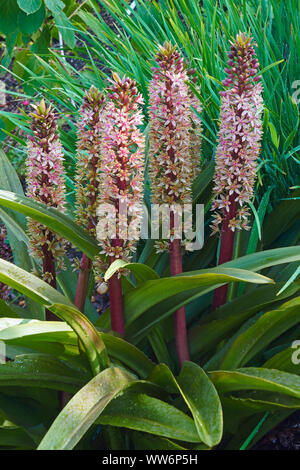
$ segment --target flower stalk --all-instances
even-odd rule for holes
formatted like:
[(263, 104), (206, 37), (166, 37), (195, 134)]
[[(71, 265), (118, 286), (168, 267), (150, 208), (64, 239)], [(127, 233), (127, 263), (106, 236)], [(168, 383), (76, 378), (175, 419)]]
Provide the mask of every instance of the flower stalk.
[[(142, 214), (144, 167), (144, 137), (139, 128), (143, 120), (141, 105), (143, 104), (143, 98), (137, 89), (135, 81), (125, 77), (121, 79), (118, 75), (113, 73), (113, 82), (108, 94), (108, 101), (105, 110), (101, 156), (100, 195), (98, 202), (98, 211), (99, 221), (97, 227), (97, 238), (101, 247), (101, 253), (108, 256), (109, 264), (118, 259), (129, 260), (136, 248), (136, 243), (139, 237)], [(111, 322), (111, 328), (124, 337), (124, 323), (121, 278), (120, 274), (114, 274), (109, 281), (109, 287)]]
[[(26, 165), (27, 167), (27, 196), (35, 200), (55, 208), (64, 213), (65, 199), (65, 189), (63, 159), (63, 154), (57, 130), (56, 118), (51, 106), (47, 107), (43, 99), (38, 106), (34, 106), (34, 111), (30, 115), (32, 119), (31, 124), (31, 128), (33, 135), (28, 138), (27, 148), (28, 154)], [(42, 262), (43, 277), (46, 282), (56, 289), (56, 269), (63, 269), (63, 258), (65, 251), (65, 242), (63, 238), (42, 224), (31, 219), (28, 220), (28, 229), (32, 254)], [(50, 311), (46, 310), (46, 318), (49, 320), (56, 318)]]
[[(215, 184), (214, 190), (215, 196), (212, 208), (214, 212), (212, 228), (214, 233), (219, 233), (221, 237), (219, 264), (226, 263), (232, 259), (235, 234), (236, 230), (249, 230), (249, 211), (247, 204), (253, 199), (257, 167), (257, 161), (260, 151), (260, 143), (262, 135), (262, 126), (261, 115), (263, 111), (263, 105), (261, 77), (257, 75), (259, 65), (251, 37), (240, 32), (232, 43), (228, 58), (228, 68), (224, 69), (228, 77), (222, 82), (226, 89), (221, 92), (221, 101), (219, 141), (216, 153), (216, 169), (214, 178)], [(217, 289), (214, 294), (213, 303), (214, 309), (224, 304), (227, 298), (228, 284)]]
[[(160, 49), (156, 57), (157, 66), (152, 69), (153, 75), (149, 90), (150, 102), (150, 175), (152, 187), (152, 193), (151, 200), (152, 204), (165, 205), (170, 211), (170, 237), (168, 243), (160, 242), (156, 245), (159, 250), (169, 251), (170, 261), (170, 271), (172, 276), (182, 273), (182, 249), (183, 245), (180, 234), (176, 232), (176, 221), (181, 216), (183, 206), (192, 202), (192, 183), (199, 170), (199, 154), (197, 162), (197, 155), (201, 145), (201, 140), (196, 132), (201, 130), (199, 124), (198, 116), (194, 115), (191, 106), (201, 113), (200, 104), (191, 92), (188, 85), (189, 75), (193, 75), (194, 71), (188, 71), (182, 58), (175, 48), (169, 43), (165, 43)], [(188, 347), (185, 309), (183, 306), (174, 313), (174, 334), (177, 353), (180, 365), (190, 357)]]
[[(101, 150), (101, 139), (102, 135), (104, 106), (105, 100), (104, 95), (96, 88), (92, 86), (89, 91), (85, 94), (83, 103), (80, 109), (80, 117), (77, 127), (77, 132), (78, 138), (77, 143), (76, 188), (76, 222), (85, 229), (86, 229), (91, 236), (96, 237), (96, 227), (98, 220), (97, 213), (97, 203), (99, 188), (99, 181)], [(92, 261), (83, 253), (79, 267), (79, 273), (74, 304), (80, 311), (84, 312), (84, 307), (87, 295), (90, 275), (92, 267)], [(94, 262), (94, 267), (96, 274), (96, 281), (98, 278), (98, 263)]]

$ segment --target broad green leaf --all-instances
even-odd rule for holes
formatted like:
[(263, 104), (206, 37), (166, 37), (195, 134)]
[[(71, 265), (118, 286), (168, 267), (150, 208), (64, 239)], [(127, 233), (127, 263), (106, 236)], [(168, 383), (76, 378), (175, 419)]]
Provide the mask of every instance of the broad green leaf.
[[(0, 317), (19, 318), (16, 312), (12, 309), (10, 307), (4, 300), (0, 299)], [(1, 318), (0, 320), (1, 322)]]
[(14, 32), (17, 28), (17, 24), (16, 19), (19, 9), (16, 0), (6, 0), (4, 1), (2, 0), (1, 4), (0, 27), (0, 31), (7, 35), (8, 35)]
[(161, 400), (149, 396), (142, 393), (129, 393), (124, 393), (106, 407), (97, 421), (101, 424), (108, 424), (114, 426), (127, 428), (169, 438), (190, 442), (199, 442), (200, 440), (193, 420), (183, 412)]
[(74, 307), (68, 299), (46, 283), (35, 276), (8, 262), (0, 259), (0, 281), (12, 287), (36, 301), (51, 311), (71, 326), (82, 342), (85, 348), (87, 356), (94, 374), (98, 373), (101, 369), (107, 367), (108, 363), (108, 359), (105, 347), (94, 327), (86, 317)]
[(152, 436), (148, 434), (135, 431), (132, 435), (135, 450), (188, 450), (184, 447), (174, 442), (169, 439), (156, 436)]
[(51, 207), (23, 196), (7, 191), (0, 190), (0, 205), (17, 211), (34, 219), (50, 228), (64, 237), (77, 247), (92, 259), (92, 258), (100, 253), (96, 242), (68, 216)]
[(21, 9), (22, 10), (29, 15), (39, 10), (42, 4), (42, 0), (17, 0), (18, 4)]
[(269, 392), (258, 390), (245, 392), (237, 393), (237, 396), (231, 396), (230, 398), (236, 405), (239, 404), (240, 406), (249, 410), (249, 414), (253, 413), (253, 414), (259, 411), (271, 411), (282, 408), (300, 409), (300, 399), (282, 394), (274, 392)]
[[(139, 338), (156, 323), (166, 317), (179, 307), (178, 303), (173, 302), (174, 296), (183, 293), (209, 286), (214, 288), (222, 283), (243, 281), (261, 284), (272, 283), (272, 280), (263, 276), (247, 271), (238, 269), (214, 268), (215, 269), (204, 270), (178, 276), (159, 279), (145, 282), (141, 287), (127, 293), (124, 297), (124, 311), (126, 323), (126, 333), (127, 337), (135, 341)], [(164, 311), (162, 302), (169, 299), (173, 306)]]
[(191, 362), (185, 362), (181, 370), (178, 380), (182, 392), (186, 397), (186, 401), (193, 415), (199, 435), (202, 441), (210, 447), (217, 445), (220, 441), (222, 437), (223, 427), (223, 420), (221, 403), (214, 385), (204, 371), (197, 365)]
[[(0, 318), (0, 340), (8, 344), (14, 344), (37, 348), (41, 347), (40, 343), (50, 343), (61, 344), (66, 348), (70, 346), (77, 346), (77, 337), (71, 327), (64, 322), (44, 321), (26, 321), (19, 319), (14, 319)], [(154, 366), (153, 362), (141, 351), (121, 338), (108, 333), (97, 331), (106, 346), (108, 353), (112, 358), (120, 361), (127, 367), (143, 378), (147, 377), (152, 370)]]
[(166, 389), (171, 393), (180, 393), (182, 397), (192, 414), (201, 441), (210, 447), (217, 445), (220, 441), (222, 437), (223, 424), (221, 403), (215, 388), (211, 381), (202, 369), (197, 365), (191, 362), (184, 362), (178, 379), (175, 378), (166, 365), (162, 364), (155, 367), (149, 377), (148, 380), (157, 384)]
[(52, 356), (41, 354), (24, 354), (16, 357), (14, 361), (10, 361), (4, 364), (0, 364), (0, 386), (36, 387), (59, 390), (70, 392), (77, 391), (89, 379), (89, 375), (78, 369), (73, 368)]
[[(159, 304), (150, 308), (142, 315), (141, 319), (137, 319), (134, 315), (134, 324), (131, 326), (132, 304), (136, 302), (135, 293), (137, 293), (139, 307), (133, 307), (136, 308), (135, 313), (139, 310), (144, 310), (143, 299), (138, 297), (144, 288), (151, 282), (162, 282), (162, 278), (160, 281), (149, 281), (141, 288), (127, 294), (124, 298), (124, 304), (129, 326), (127, 332), (127, 337), (136, 342), (147, 334), (148, 329), (156, 323), (169, 315), (179, 307), (213, 290), (221, 284), (194, 288), (184, 291), (179, 294), (175, 292), (165, 300), (159, 299)], [(215, 274), (223, 272), (223, 268), (239, 268), (257, 271), (268, 267), (300, 260), (300, 250), (299, 246), (293, 246), (264, 251), (252, 254), (236, 259), (212, 270)], [(208, 270), (200, 270), (183, 273), (180, 277), (195, 275), (206, 272)], [(130, 307), (127, 315), (127, 298), (130, 302)], [(151, 295), (147, 301), (155, 302)]]
[(209, 372), (209, 376), (219, 392), (223, 394), (229, 392), (240, 390), (262, 390), (279, 393), (298, 398), (300, 398), (300, 377), (296, 375), (274, 369), (249, 367), (230, 371), (222, 370)]
[(295, 340), (294, 346), (287, 348), (274, 355), (265, 362), (262, 367), (272, 369), (276, 369), (295, 374), (300, 375), (300, 342)]
[[(247, 255), (233, 260), (223, 264), (218, 267), (214, 268), (214, 270), (218, 271), (218, 269), (229, 268), (234, 268), (245, 269), (253, 271), (258, 271), (265, 268), (295, 261), (300, 261), (300, 245), (296, 246), (292, 246), (267, 250)], [(196, 274), (198, 271), (193, 271), (182, 274), (185, 275)]]
[(300, 297), (297, 297), (285, 303), (279, 308), (265, 313), (251, 326), (237, 337), (227, 352), (220, 365), (220, 369), (235, 369), (248, 363), (258, 352), (262, 350), (276, 338), (300, 322)]
[(246, 321), (267, 306), (277, 301), (280, 301), (295, 294), (300, 288), (300, 283), (294, 283), (283, 293), (277, 297), (278, 284), (272, 285), (260, 286), (225, 304), (214, 311), (210, 312), (193, 327), (189, 329), (189, 341), (190, 351), (194, 359), (199, 357), (217, 345), (230, 334), (235, 331)]
[(38, 450), (68, 450), (73, 449), (86, 432), (105, 408), (128, 384), (134, 380), (133, 376), (122, 370), (116, 367), (106, 369), (96, 376), (81, 389), (67, 404), (55, 420), (47, 433), (39, 445)]
[(0, 426), (0, 446), (5, 448), (14, 447), (25, 449), (35, 449), (35, 442), (31, 438), (26, 432), (25, 430), (20, 427), (11, 425), (7, 426)]
[[(31, 35), (39, 29), (43, 23), (46, 14), (44, 4), (41, 3), (41, 5), (36, 11), (31, 14), (28, 14), (24, 11), (20, 11), (17, 19), (19, 28), (23, 34), (27, 35)], [(19, 58), (14, 59), (16, 60), (20, 60), (20, 55)], [(23, 4), (23, 0), (19, 0), (22, 2)]]

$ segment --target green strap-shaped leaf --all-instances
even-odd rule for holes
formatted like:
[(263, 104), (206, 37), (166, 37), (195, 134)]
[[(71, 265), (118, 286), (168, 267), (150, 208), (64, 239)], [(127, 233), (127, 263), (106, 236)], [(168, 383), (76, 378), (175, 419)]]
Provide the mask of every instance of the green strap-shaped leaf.
[(230, 371), (223, 370), (210, 372), (208, 374), (211, 379), (220, 393), (225, 393), (240, 390), (263, 390), (285, 394), (293, 397), (300, 398), (300, 377), (296, 375), (273, 369), (248, 367)]
[(89, 378), (89, 375), (81, 370), (72, 367), (50, 355), (42, 354), (26, 354), (17, 356), (15, 360), (0, 365), (0, 386), (36, 387), (59, 390), (70, 392), (74, 392), (84, 385)]
[(268, 285), (260, 286), (227, 303), (206, 315), (193, 327), (189, 329), (189, 343), (190, 351), (194, 360), (198, 359), (203, 354), (217, 345), (222, 340), (230, 335), (240, 327), (244, 322), (270, 304), (284, 299), (293, 295), (300, 290), (300, 282), (291, 285), (280, 296), (276, 297), (278, 289), (282, 284)]
[(80, 312), (76, 309), (68, 299), (46, 283), (32, 274), (4, 260), (0, 259), (0, 281), (12, 287), (36, 301), (54, 313), (60, 318), (68, 323), (78, 336), (85, 348), (93, 373), (96, 374), (102, 369), (108, 366), (109, 362), (104, 344), (91, 322)]
[(53, 208), (24, 196), (7, 191), (0, 190), (0, 205), (14, 210), (32, 218), (33, 219), (47, 226), (68, 240), (86, 254), (91, 259), (99, 254), (99, 249), (96, 242), (84, 230), (74, 223), (72, 219), (66, 215)]
[[(294, 261), (300, 261), (300, 246), (298, 245), (296, 246), (292, 246), (267, 250), (247, 255), (233, 260), (223, 264), (213, 269), (217, 272), (218, 269), (222, 270), (224, 268), (236, 268), (249, 270), (254, 271), (258, 271), (266, 268), (272, 266), (274, 266), (286, 263), (290, 263)], [(202, 271), (190, 271), (183, 274), (188, 276), (192, 274), (196, 274)]]
[(35, 449), (35, 443), (26, 431), (20, 427), (11, 425), (9, 426), (0, 426), (0, 446), (5, 449), (13, 447), (20, 449)]
[[(194, 274), (163, 278), (145, 282), (142, 286), (127, 293), (124, 297), (124, 311), (126, 323), (126, 336), (132, 340), (136, 341), (142, 337), (156, 323), (169, 315), (181, 305), (188, 302), (188, 298), (181, 304), (174, 302), (174, 296), (190, 292), (192, 290), (196, 290), (200, 292), (202, 288), (209, 286), (212, 289), (223, 283), (243, 281), (261, 284), (273, 283), (271, 279), (249, 271), (237, 269), (219, 268), (215, 269), (203, 270)], [(163, 302), (170, 299), (171, 308), (165, 309)]]
[(131, 375), (117, 367), (106, 369), (96, 376), (81, 389), (68, 403), (55, 420), (47, 433), (39, 445), (38, 450), (68, 450), (73, 449), (85, 433), (108, 404), (114, 398), (134, 379)]
[[(30, 348), (37, 348), (42, 347), (46, 343), (61, 343), (65, 348), (70, 345), (77, 346), (77, 337), (71, 327), (64, 322), (44, 321), (31, 321), (20, 319), (14, 319), (0, 318), (0, 341), (4, 341), (8, 344), (15, 344)], [(97, 331), (106, 346), (108, 353), (111, 357), (120, 361), (127, 367), (131, 369), (143, 378), (147, 377), (154, 367), (154, 363), (140, 350), (123, 339), (108, 333)]]
[(300, 323), (300, 297), (297, 297), (285, 303), (279, 308), (265, 313), (251, 326), (245, 331), (239, 335), (230, 347), (220, 365), (220, 369), (235, 369), (244, 365), (252, 359), (257, 353), (263, 349), (275, 339), (298, 323)]
[(295, 374), (300, 375), (300, 341), (296, 340), (294, 343), (294, 347), (289, 347), (278, 353), (274, 355), (263, 364), (264, 368), (276, 369)]
[(156, 366), (149, 377), (149, 381), (156, 383), (167, 390), (171, 393), (180, 393), (183, 399), (191, 411), (201, 441), (210, 447), (217, 445), (220, 441), (222, 437), (223, 427), (223, 420), (221, 403), (216, 390), (212, 382), (202, 369), (197, 365), (191, 362), (184, 362), (184, 363), (177, 381), (167, 366), (163, 364)]
[(200, 442), (199, 436), (193, 420), (187, 415), (173, 406), (159, 399), (151, 397), (143, 393), (133, 393), (128, 391), (124, 393), (111, 403), (104, 410), (97, 421), (101, 424), (106, 424), (119, 427), (123, 427), (156, 435), (173, 439), (190, 442)]

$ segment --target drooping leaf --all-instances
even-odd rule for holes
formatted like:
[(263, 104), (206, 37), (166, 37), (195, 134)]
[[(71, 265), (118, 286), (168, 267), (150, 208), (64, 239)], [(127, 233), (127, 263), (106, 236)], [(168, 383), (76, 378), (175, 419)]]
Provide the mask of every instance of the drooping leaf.
[(300, 398), (300, 377), (296, 375), (273, 369), (248, 367), (230, 371), (222, 370), (209, 372), (209, 376), (219, 392), (223, 394), (229, 392), (240, 390), (262, 390), (279, 393), (298, 398)]
[(70, 450), (76, 445), (99, 415), (105, 408), (111, 400), (113, 400), (134, 378), (129, 374), (116, 367), (106, 369), (96, 376), (81, 389), (68, 403), (55, 420), (47, 433), (39, 445), (38, 450)]
[(71, 218), (55, 209), (39, 202), (34, 201), (29, 198), (7, 191), (0, 190), (0, 206), (7, 207), (30, 217), (42, 223), (61, 235), (68, 240), (91, 258), (97, 255), (99, 251), (97, 244), (87, 233), (76, 224), (75, 224)]
[(0, 364), (0, 386), (36, 387), (59, 390), (70, 392), (77, 391), (88, 380), (89, 375), (78, 369), (73, 368), (52, 356), (43, 354), (30, 354), (17, 356), (14, 361), (10, 361), (4, 364)]
[(179, 377), (176, 379), (166, 365), (162, 364), (155, 367), (149, 377), (149, 380), (167, 389), (170, 393), (179, 392), (192, 414), (200, 438), (207, 446), (212, 447), (218, 444), (222, 438), (223, 424), (221, 403), (215, 388), (211, 381), (202, 369), (197, 365), (191, 362), (184, 362)]
[(107, 424), (119, 427), (123, 427), (173, 439), (176, 439), (189, 442), (199, 442), (200, 440), (193, 420), (187, 415), (181, 411), (165, 402), (142, 393), (129, 393), (124, 393), (111, 403), (104, 410), (97, 421), (101, 424)]
[(51, 311), (71, 326), (82, 342), (84, 346), (94, 374), (98, 373), (101, 369), (107, 367), (109, 363), (105, 347), (100, 337), (97, 333), (94, 327), (86, 317), (74, 307), (68, 299), (46, 283), (35, 276), (8, 262), (0, 259), (0, 280), (36, 301)]
[(260, 351), (282, 334), (300, 322), (300, 297), (297, 297), (285, 303), (279, 308), (265, 313), (251, 326), (237, 337), (227, 352), (220, 365), (220, 369), (235, 369), (244, 365)]
[[(182, 304), (174, 303), (174, 296), (187, 293), (187, 300), (182, 303), (187, 303), (191, 291), (205, 290), (208, 286), (215, 287), (223, 283), (243, 281), (264, 284), (273, 282), (272, 280), (263, 276), (245, 270), (221, 268), (215, 269), (205, 270), (199, 271), (194, 274), (163, 278), (145, 282), (141, 287), (127, 293), (124, 297), (124, 311), (126, 323), (126, 334), (128, 338), (136, 340), (144, 335), (157, 322), (168, 316)], [(169, 300), (173, 308), (164, 309), (164, 301)]]

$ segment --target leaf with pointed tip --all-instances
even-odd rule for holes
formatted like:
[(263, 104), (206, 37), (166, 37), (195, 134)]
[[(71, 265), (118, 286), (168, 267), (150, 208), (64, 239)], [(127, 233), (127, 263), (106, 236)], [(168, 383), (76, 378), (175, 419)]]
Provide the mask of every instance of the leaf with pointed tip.
[(171, 393), (180, 393), (191, 412), (201, 441), (210, 447), (217, 445), (222, 438), (223, 424), (222, 410), (221, 403), (216, 390), (213, 384), (201, 367), (191, 362), (186, 361), (183, 365), (179, 377), (176, 379), (166, 365), (160, 364), (154, 368), (148, 379), (150, 381), (156, 383), (167, 390)]

